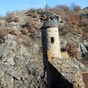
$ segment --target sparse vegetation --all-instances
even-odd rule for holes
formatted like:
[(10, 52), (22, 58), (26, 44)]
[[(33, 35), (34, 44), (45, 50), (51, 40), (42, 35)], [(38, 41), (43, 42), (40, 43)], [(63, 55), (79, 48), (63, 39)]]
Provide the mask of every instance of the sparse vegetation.
[(74, 42), (70, 41), (71, 42), (68, 42), (66, 49), (66, 50), (70, 56), (72, 56), (78, 59), (81, 59), (81, 56), (79, 55), (81, 55), (79, 51), (78, 52), (78, 47), (77, 46)]
[(39, 18), (39, 16), (36, 9), (31, 8), (31, 9), (26, 12), (27, 16), (31, 16), (33, 18)]
[[(58, 71), (60, 72), (61, 78), (59, 80), (58, 77), (60, 78), (60, 76), (56, 74), (55, 78), (57, 78), (57, 80), (56, 79), (52, 80), (54, 81), (53, 84), (59, 81), (63, 81), (62, 80), (62, 78), (66, 77), (66, 79), (70, 84), (71, 86), (72, 82), (73, 82), (75, 86), (80, 87), (82, 84), (80, 80), (81, 78), (79, 72), (76, 75), (77, 70), (82, 69), (80, 70), (85, 71), (86, 69), (82, 64), (82, 67), (78, 60), (82, 59), (81, 58), (85, 60), (86, 59), (82, 58), (83, 56), (88, 59), (88, 7), (84, 9), (81, 9), (81, 7), (77, 5), (73, 4), (72, 7), (70, 7), (66, 5), (58, 5), (52, 8), (50, 6), (46, 5), (45, 8), (41, 9), (37, 9), (31, 8), (32, 9), (16, 12), (8, 12), (6, 16), (4, 17), (0, 17), (0, 64), (0, 88), (3, 88), (7, 86), (8, 88), (14, 86), (14, 88), (40, 88), (46, 88), (46, 69), (47, 63), (45, 64), (46, 60), (46, 54), (44, 58), (41, 56), (43, 56), (42, 51), (42, 47), (46, 48), (46, 44), (45, 46), (42, 46), (41, 40), (43, 35), (41, 33), (41, 28), (45, 21), (52, 19), (54, 17), (53, 14), (54, 13), (61, 16), (62, 20), (61, 23), (65, 22), (63, 23), (65, 24), (58, 27), (60, 35), (61, 46), (60, 46), (62, 54), (62, 59), (60, 58), (56, 58), (51, 60), (49, 64), (49, 69), (52, 70), (52, 69), (56, 72), (53, 74), (58, 73), (57, 71), (56, 69), (54, 70), (53, 68), (59, 68)], [(64, 81), (60, 83), (62, 84), (66, 83), (66, 85), (68, 84), (67, 81), (66, 82), (64, 78)], [(54, 65), (54, 61), (56, 65), (52, 66), (52, 61)], [(44, 61), (45, 67), (43, 64), (43, 60)], [(69, 88), (64, 85), (63, 85), (64, 87)], [(43, 75), (43, 73), (45, 70), (45, 72)], [(43, 72), (43, 67), (44, 69), (44, 71)], [(86, 60), (87, 64), (88, 64), (88, 63)], [(75, 76), (72, 75), (76, 74), (75, 75)], [(44, 76), (42, 76), (45, 75), (45, 79)], [(70, 82), (71, 79), (71, 84)], [(85, 11), (85, 15), (84, 13)]]
[(6, 21), (9, 22), (19, 22), (19, 20), (17, 16), (12, 12), (8, 12), (6, 17)]
[[(70, 7), (66, 5), (58, 5), (52, 8), (50, 6), (46, 5), (44, 9), (36, 9), (32, 8), (28, 10), (20, 12), (8, 12), (6, 16), (7, 17), (1, 17), (0, 20), (0, 34), (1, 32), (0, 36), (3, 36), (9, 33), (16, 36), (19, 35), (23, 35), (28, 36), (34, 39), (39, 38), (40, 38), (40, 29), (43, 23), (48, 19), (50, 19), (48, 18), (51, 16), (47, 15), (47, 12), (51, 11), (52, 12), (57, 13), (55, 14), (60, 15), (64, 23), (65, 23), (64, 26), (60, 27), (59, 26), (60, 36), (66, 37), (64, 38), (69, 38), (70, 41), (70, 37), (73, 36), (77, 38), (77, 36), (81, 36), (80, 39), (88, 40), (88, 18), (87, 14), (88, 10), (87, 8), (85, 9), (80, 9), (82, 8), (78, 5), (74, 4), (72, 4), (72, 7)], [(74, 45), (73, 43), (69, 44), (68, 42), (68, 46), (67, 50), (70, 55), (74, 57), (79, 58), (80, 56), (79, 52), (77, 50), (77, 45)], [(14, 26), (16, 27), (14, 30)], [(69, 39), (65, 40), (68, 41), (68, 40)], [(74, 42), (75, 44), (75, 41), (73, 41)], [(84, 13), (85, 11), (85, 15)]]

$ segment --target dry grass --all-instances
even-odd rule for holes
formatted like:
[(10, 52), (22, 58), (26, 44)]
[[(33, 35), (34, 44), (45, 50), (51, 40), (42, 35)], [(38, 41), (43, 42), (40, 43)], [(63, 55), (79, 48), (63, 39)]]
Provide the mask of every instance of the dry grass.
[(6, 21), (9, 22), (19, 22), (19, 20), (17, 16), (13, 13), (9, 13), (8, 11), (6, 18)]

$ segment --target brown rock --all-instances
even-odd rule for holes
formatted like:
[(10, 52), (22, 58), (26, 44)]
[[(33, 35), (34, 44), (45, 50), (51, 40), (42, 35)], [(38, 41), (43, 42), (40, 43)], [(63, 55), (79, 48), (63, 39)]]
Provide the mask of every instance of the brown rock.
[(26, 28), (22, 30), (21, 29), (21, 33), (25, 35), (28, 35), (29, 33), (27, 29)]

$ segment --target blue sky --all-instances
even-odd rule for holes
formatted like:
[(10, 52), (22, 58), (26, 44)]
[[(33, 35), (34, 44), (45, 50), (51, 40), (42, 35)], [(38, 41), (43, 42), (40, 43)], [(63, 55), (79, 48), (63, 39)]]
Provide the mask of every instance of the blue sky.
[(71, 6), (72, 3), (74, 3), (81, 6), (82, 8), (88, 6), (88, 0), (0, 0), (0, 15), (4, 15), (7, 13), (5, 12), (11, 11), (15, 11), (24, 10), (32, 7), (37, 8), (43, 8), (47, 3), (48, 5), (53, 7), (53, 6), (61, 4), (59, 5), (64, 4), (65, 4), (69, 6)]

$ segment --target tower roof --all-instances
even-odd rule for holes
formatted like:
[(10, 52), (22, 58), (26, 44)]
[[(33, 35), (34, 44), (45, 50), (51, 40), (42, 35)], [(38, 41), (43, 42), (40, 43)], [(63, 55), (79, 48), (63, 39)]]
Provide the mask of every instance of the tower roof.
[(49, 19), (47, 19), (47, 21), (43, 24), (42, 28), (51, 27), (58, 27), (58, 26), (61, 21), (61, 17), (58, 15), (52, 12), (47, 12), (48, 16), (49, 14)]
[(58, 23), (56, 19), (52, 20), (50, 20), (44, 23), (43, 28), (50, 27), (58, 27)]

